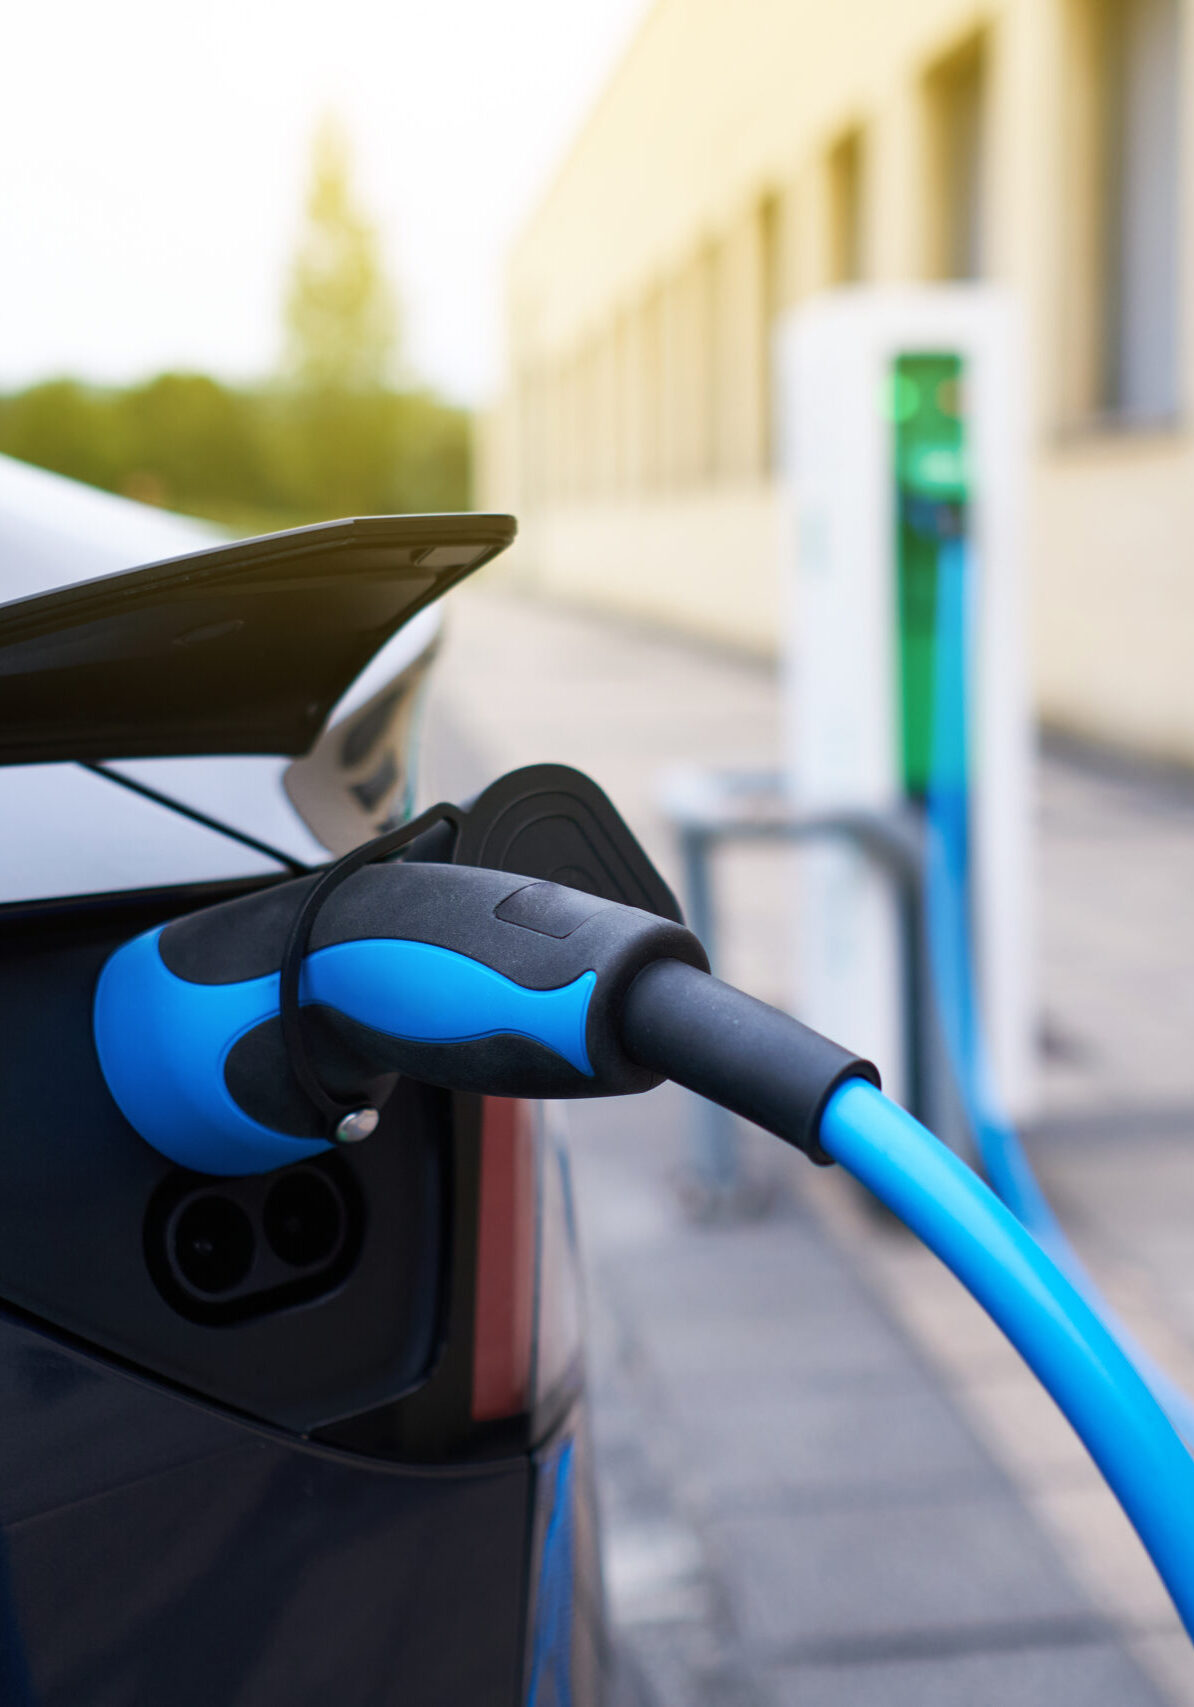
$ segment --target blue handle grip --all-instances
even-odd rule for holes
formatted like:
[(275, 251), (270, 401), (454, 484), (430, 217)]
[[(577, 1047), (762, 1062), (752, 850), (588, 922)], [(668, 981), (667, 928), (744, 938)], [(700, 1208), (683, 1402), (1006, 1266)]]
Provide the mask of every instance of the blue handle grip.
[[(211, 1173), (242, 1174), (264, 1171), (324, 1152), (330, 1144), (273, 1130), (245, 1113), (227, 1088), (224, 1065), (238, 1039), (279, 1012), (279, 974), (228, 983), (196, 983), (175, 975), (162, 961), (158, 929), (125, 943), (108, 961), (96, 986), (94, 1032), (100, 1063), (111, 1093), (127, 1119), (149, 1143), (181, 1165)], [(463, 1044), (494, 1036), (517, 1036), (543, 1045), (587, 1077), (592, 1075), (585, 1030), (597, 974), (589, 970), (558, 989), (528, 989), (478, 961), (448, 948), (400, 938), (340, 942), (311, 953), (304, 964), (299, 997), (304, 1004), (322, 1004), (377, 1032), (414, 1045), (410, 1070), (417, 1072), (417, 1045)]]

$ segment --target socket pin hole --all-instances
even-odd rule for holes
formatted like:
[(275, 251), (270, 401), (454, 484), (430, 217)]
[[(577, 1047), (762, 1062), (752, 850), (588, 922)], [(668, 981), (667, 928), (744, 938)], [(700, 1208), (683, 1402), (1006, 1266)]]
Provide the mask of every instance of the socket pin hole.
[(178, 1268), (186, 1282), (197, 1291), (212, 1296), (231, 1291), (245, 1279), (253, 1263), (255, 1240), (251, 1219), (238, 1204), (223, 1195), (212, 1193), (195, 1198), (179, 1214), (173, 1230), (173, 1255)]
[(281, 1176), (266, 1195), (262, 1215), (264, 1234), (271, 1249), (279, 1259), (297, 1269), (327, 1262), (343, 1242), (346, 1218), (344, 1205), (336, 1189), (325, 1175), (312, 1169), (300, 1168)]

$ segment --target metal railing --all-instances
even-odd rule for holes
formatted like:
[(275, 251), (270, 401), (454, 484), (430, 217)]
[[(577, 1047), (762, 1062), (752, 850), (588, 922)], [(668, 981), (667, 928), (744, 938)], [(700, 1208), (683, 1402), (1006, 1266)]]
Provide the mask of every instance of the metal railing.
[[(924, 833), (922, 815), (914, 806), (887, 811), (851, 810), (796, 813), (780, 772), (686, 768), (667, 773), (659, 793), (660, 808), (680, 843), (688, 924), (704, 944), (716, 973), (719, 959), (718, 922), (713, 890), (713, 862), (716, 851), (729, 843), (840, 841), (859, 849), (890, 884), (898, 919), (904, 1026), (903, 1043), (907, 1107), (938, 1132), (950, 1125), (951, 1086), (934, 1012), (923, 903)], [(734, 1117), (710, 1103), (700, 1103), (694, 1120), (690, 1167), (692, 1188), (706, 1210), (732, 1210), (744, 1186), (741, 1147)]]

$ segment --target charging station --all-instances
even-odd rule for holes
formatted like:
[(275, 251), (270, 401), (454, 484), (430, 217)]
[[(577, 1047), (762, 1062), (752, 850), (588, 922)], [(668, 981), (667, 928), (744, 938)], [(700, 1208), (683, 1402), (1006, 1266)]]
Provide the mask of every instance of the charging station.
[[(930, 781), (939, 560), (945, 541), (963, 542), (971, 572), (964, 669), (969, 711), (969, 902), (977, 987), (996, 1091), (1014, 1119), (1032, 1113), (1034, 1033), (1030, 859), (1031, 734), (1026, 684), (1022, 530), (1026, 461), (1022, 352), (1014, 309), (1003, 292), (981, 285), (900, 289), (851, 287), (824, 295), (788, 315), (779, 330), (776, 367), (778, 428), (785, 499), (785, 579), (790, 590), (787, 647), (788, 779), (797, 815), (849, 812), (920, 819)], [(850, 1038), (880, 1066), (890, 1094), (940, 1126), (942, 1111), (916, 1082), (907, 973), (891, 880), (859, 846), (837, 839), (802, 849), (795, 1008), (812, 1027)]]
[[(628, 827), (590, 778), (553, 765), (501, 777), (465, 806), (444, 801), (313, 869), (255, 839), (276, 869), (233, 882), (160, 886), (8, 909), (0, 967), (14, 1074), (5, 1102), (0, 1292), (37, 1318), (39, 1383), (14, 1381), (0, 1625), (3, 1700), (31, 1700), (29, 1674), (67, 1702), (91, 1703), (96, 1678), (115, 1678), (120, 1702), (177, 1697), (238, 1700), (263, 1627), (258, 1582), (269, 1577), (269, 1665), (252, 1665), (252, 1702), (268, 1707), (334, 1672), (354, 1701), (400, 1665), (404, 1700), (598, 1699), (600, 1634), (590, 1496), (576, 1463), (580, 1367), (575, 1340), (543, 1341), (533, 1305), (558, 1289), (544, 1211), (553, 1201), (518, 1106), (529, 1099), (622, 1096), (668, 1079), (827, 1165), (838, 1163), (944, 1261), (1038, 1374), (1104, 1474), (1194, 1636), (1194, 1409), (1112, 1315), (1066, 1241), (999, 1101), (1022, 1102), (1028, 1052), (1025, 786), (1028, 758), (1016, 606), (1015, 353), (1005, 312), (961, 296), (955, 313), (831, 303), (792, 329), (784, 357), (801, 528), (794, 557), (806, 670), (792, 672), (802, 805), (761, 826), (788, 839), (835, 836), (808, 919), (815, 974), (804, 1007), (850, 1006), (844, 1025), (887, 1029), (889, 1080), (901, 1070), (891, 894), (920, 887), (937, 1004), (986, 1181), (881, 1090), (875, 1063), (710, 974), (708, 954)], [(213, 548), (7, 604), (7, 761), (100, 770), (111, 757), (311, 752), (351, 679), (421, 607), (510, 541), (513, 518), (471, 515), (351, 520)], [(309, 1610), (313, 1594), (375, 1609), (332, 1654)], [(221, 1555), (219, 1572), (164, 1547), (202, 1507)], [(0, 1364), (19, 1374), (30, 1362), (27, 1327), (0, 1321)], [(1002, 1085), (987, 1072), (975, 970), (1000, 1033)], [(368, 699), (348, 754), (352, 769), (385, 733)], [(471, 1606), (468, 1644), (443, 1644), (443, 1605)], [(146, 1602), (146, 1558), (173, 1573), (178, 1594)], [(33, 1463), (40, 1509), (35, 1527), (15, 1520)], [(101, 1558), (80, 1618), (77, 1558)], [(50, 1081), (72, 1085), (70, 1119), (45, 1094)], [(69, 1388), (70, 1452), (54, 1451)], [(288, 1570), (277, 1568), (280, 1510)]]

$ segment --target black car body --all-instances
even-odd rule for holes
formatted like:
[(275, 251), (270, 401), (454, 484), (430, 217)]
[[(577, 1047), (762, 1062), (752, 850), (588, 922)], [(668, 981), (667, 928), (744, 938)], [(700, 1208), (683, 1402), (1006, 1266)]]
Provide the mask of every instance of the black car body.
[(184, 523), (8, 463), (0, 469), (0, 1093), (0, 1700), (51, 1707), (369, 1707), (597, 1703), (605, 1674), (600, 1577), (585, 1442), (574, 1246), (565, 1163), (545, 1108), (400, 1083), (373, 1141), (265, 1178), (213, 1181), (172, 1167), (128, 1128), (104, 1086), (90, 1036), (91, 991), (107, 955), (136, 931), (324, 862), (410, 812), (413, 714), (437, 633), (431, 603), (511, 537), (508, 517), (414, 518), (341, 523), (226, 548)]

